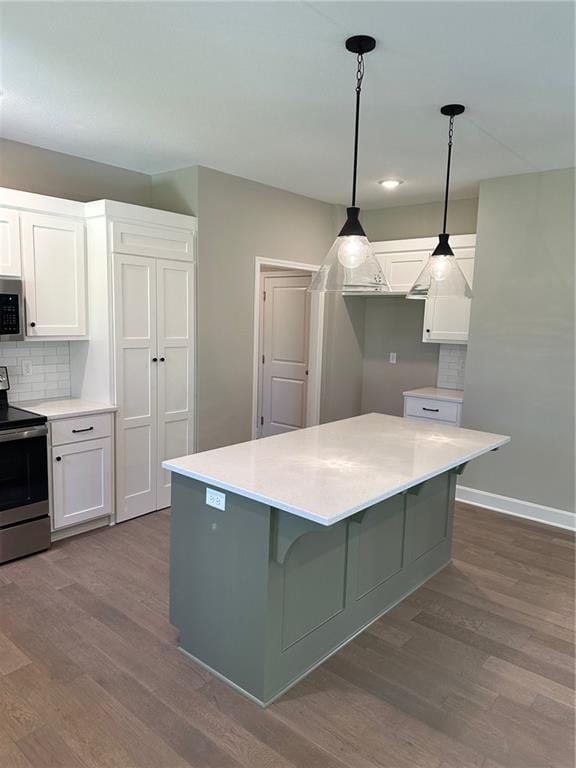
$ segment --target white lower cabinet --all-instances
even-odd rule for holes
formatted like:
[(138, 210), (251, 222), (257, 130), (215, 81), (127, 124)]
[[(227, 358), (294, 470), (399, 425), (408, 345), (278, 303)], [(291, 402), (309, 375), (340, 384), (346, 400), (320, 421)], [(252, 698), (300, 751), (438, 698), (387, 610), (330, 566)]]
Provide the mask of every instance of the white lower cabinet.
[(404, 417), (427, 422), (433, 422), (449, 426), (460, 426), (462, 405), (460, 400), (449, 401), (443, 398), (439, 398), (432, 396), (415, 396), (404, 393)]
[[(93, 417), (85, 416), (81, 418), (58, 420), (51, 425), (52, 510), (53, 526), (55, 530), (72, 526), (113, 514), (113, 461), (112, 414), (105, 414)], [(102, 432), (107, 432), (107, 436), (99, 437)]]

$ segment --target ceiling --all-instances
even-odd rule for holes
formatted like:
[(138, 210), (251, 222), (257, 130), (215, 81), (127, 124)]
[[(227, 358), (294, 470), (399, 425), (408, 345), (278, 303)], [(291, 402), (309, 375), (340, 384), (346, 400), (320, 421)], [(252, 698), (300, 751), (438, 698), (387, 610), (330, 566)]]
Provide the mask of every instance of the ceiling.
[[(448, 123), (437, 110), (444, 103), (463, 102), (469, 110), (456, 122), (453, 185), (455, 197), (473, 197), (480, 179), (574, 165), (574, 4), (567, 2), (281, 2), (1, 3), (0, 132), (4, 137), (146, 173), (154, 173), (200, 164), (333, 203), (349, 202), (356, 60), (343, 48), (346, 36), (361, 33), (374, 35), (379, 45), (366, 59), (361, 131), (359, 201), (366, 208), (439, 200), (442, 191)], [(394, 192), (384, 191), (376, 182), (385, 177), (399, 177), (406, 182)]]

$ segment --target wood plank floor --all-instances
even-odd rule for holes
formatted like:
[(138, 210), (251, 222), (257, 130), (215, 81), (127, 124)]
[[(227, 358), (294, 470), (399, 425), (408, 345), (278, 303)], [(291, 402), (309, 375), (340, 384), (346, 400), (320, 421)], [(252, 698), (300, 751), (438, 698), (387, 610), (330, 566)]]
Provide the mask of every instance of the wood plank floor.
[(457, 510), (453, 563), (264, 712), (185, 659), (176, 649), (176, 632), (168, 621), (169, 512), (162, 512), (58, 543), (50, 552), (0, 567), (0, 767), (11, 768), (332, 768), (570, 768), (574, 765), (572, 737), (574, 725), (573, 659), (574, 545), (569, 533), (461, 505)]

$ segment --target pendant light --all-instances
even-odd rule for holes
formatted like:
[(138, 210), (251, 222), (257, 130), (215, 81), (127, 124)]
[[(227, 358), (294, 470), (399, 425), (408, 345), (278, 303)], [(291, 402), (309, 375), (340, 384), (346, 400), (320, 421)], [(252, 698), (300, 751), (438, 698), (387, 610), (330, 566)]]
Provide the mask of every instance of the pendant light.
[(357, 55), (356, 92), (355, 125), (353, 160), (352, 205), (347, 210), (347, 219), (339, 234), (320, 268), (316, 273), (308, 290), (322, 292), (336, 292), (346, 294), (381, 292), (389, 290), (386, 279), (359, 220), (360, 211), (356, 204), (357, 168), (359, 132), (360, 99), (364, 72), (364, 55), (375, 48), (376, 42), (373, 37), (361, 35), (351, 37), (346, 40), (346, 49)]
[(449, 117), (449, 132), (447, 165), (442, 233), (438, 236), (439, 240), (438, 244), (407, 294), (405, 298), (414, 299), (441, 298), (472, 298), (472, 291), (458, 263), (449, 243), (450, 235), (446, 233), (452, 151), (453, 140), (454, 118), (465, 111), (465, 106), (458, 104), (444, 105), (440, 111), (444, 115)]

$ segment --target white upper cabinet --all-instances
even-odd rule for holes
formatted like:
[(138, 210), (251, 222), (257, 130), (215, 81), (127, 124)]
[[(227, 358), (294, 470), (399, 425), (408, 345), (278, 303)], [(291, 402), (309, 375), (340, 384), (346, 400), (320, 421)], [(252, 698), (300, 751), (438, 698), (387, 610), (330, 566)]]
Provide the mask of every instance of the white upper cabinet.
[[(373, 242), (372, 246), (387, 278), (393, 295), (406, 295), (438, 242), (436, 237), (391, 241)], [(425, 305), (422, 340), (428, 343), (467, 343), (471, 303), (471, 299), (426, 299)], [(455, 235), (450, 238), (450, 243), (460, 266), (471, 286), (473, 282), (476, 234), (469, 235)], [(379, 295), (376, 300), (385, 300), (385, 295)]]
[(20, 230), (19, 215), (18, 211), (13, 210), (6, 208), (0, 208), (0, 276), (4, 276), (21, 277), (21, 253)]
[(26, 307), (26, 333), (28, 337), (56, 337), (79, 338), (86, 337), (87, 333), (85, 224), (81, 221), (65, 217), (23, 212), (20, 217), (22, 241), (23, 272)]
[[(460, 344), (467, 343), (468, 339), (469, 324), (472, 299), (464, 298), (429, 299), (425, 301), (423, 336), (423, 342), (446, 343), (455, 343)], [(459, 265), (463, 272), (470, 286), (473, 287), (474, 262), (474, 248), (453, 248)]]
[(423, 267), (426, 260), (437, 243), (437, 238), (420, 238), (403, 240), (376, 242), (372, 243), (372, 247), (388, 281), (392, 293), (404, 295), (408, 292)]
[(149, 256), (160, 258), (179, 259), (191, 261), (193, 253), (193, 233), (188, 229), (178, 229), (162, 226), (157, 226), (129, 221), (113, 221), (112, 226), (112, 248), (115, 253), (119, 253)]

